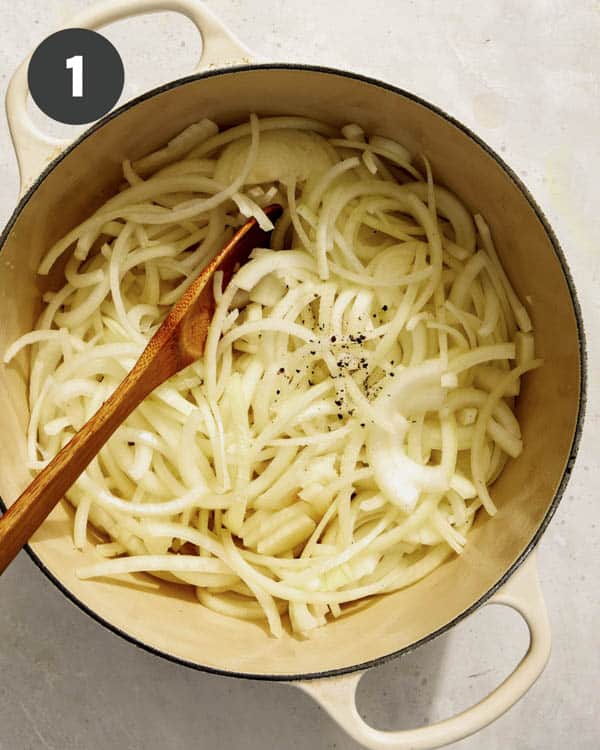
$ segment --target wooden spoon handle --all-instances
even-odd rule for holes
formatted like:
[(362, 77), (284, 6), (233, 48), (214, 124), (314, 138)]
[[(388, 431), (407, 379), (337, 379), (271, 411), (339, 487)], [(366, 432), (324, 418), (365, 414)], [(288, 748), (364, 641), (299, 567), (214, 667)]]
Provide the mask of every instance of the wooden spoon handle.
[(2, 573), (64, 495), (119, 426), (154, 388), (159, 383), (136, 365), (95, 414), (72, 438), (42, 471), (38, 474), (27, 488), (0, 519), (0, 574)]
[[(132, 370), (98, 411), (40, 473), (0, 519), (0, 575), (119, 426), (153, 389), (202, 355), (215, 304), (211, 283), (214, 272), (221, 269), (225, 283), (229, 281), (236, 263), (245, 261), (252, 249), (269, 236), (267, 232), (261, 229), (255, 219), (249, 219), (235, 234), (188, 288), (167, 316), (144, 350)], [(275, 204), (264, 208), (265, 214), (275, 221), (282, 213), (281, 207)]]

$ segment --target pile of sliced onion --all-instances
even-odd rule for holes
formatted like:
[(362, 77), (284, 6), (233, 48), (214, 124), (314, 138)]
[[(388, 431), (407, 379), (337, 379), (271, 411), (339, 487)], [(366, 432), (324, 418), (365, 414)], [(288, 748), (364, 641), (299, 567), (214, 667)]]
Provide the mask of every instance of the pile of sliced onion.
[(367, 135), (354, 123), (341, 129), (302, 117), (251, 117), (249, 122), (223, 131), (207, 119), (189, 128), (158, 152), (122, 167), (127, 186), (47, 251), (39, 270), (44, 275), (66, 253), (65, 286), (44, 296), (45, 306), (36, 326), (5, 352), (5, 363), (30, 346), (28, 455), (31, 469), (40, 470), (90, 417), (124, 377), (172, 305), (223, 243), (249, 215), (271, 229), (264, 207), (276, 201), (285, 207), (268, 248), (257, 248), (224, 289), (217, 275), (214, 291), (217, 304), (203, 358), (156, 390), (126, 421), (67, 494), (75, 508), (74, 541), (79, 549), (93, 543), (99, 562), (78, 571), (83, 578), (145, 572), (195, 588), (200, 603), (222, 615), (267, 622), (272, 634), (280, 635), (285, 614), (293, 631), (305, 635), (341, 613), (345, 604), (410, 585), (436, 568), (451, 552), (461, 554), (477, 510), (496, 511), (488, 488), (508, 460), (522, 452), (521, 432), (512, 407), (523, 374), (541, 364), (535, 357), (531, 322), (501, 266), (485, 221), (470, 214), (455, 195), (434, 184), (427, 160), (420, 171), (405, 148), (389, 138)]

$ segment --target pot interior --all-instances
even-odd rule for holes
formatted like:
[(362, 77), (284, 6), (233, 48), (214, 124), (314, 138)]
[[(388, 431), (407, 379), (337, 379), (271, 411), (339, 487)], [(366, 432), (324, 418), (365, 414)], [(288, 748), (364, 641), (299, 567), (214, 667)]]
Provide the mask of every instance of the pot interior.
[[(245, 120), (248, 113), (308, 115), (338, 125), (356, 121), (369, 132), (397, 139), (416, 153), (425, 153), (431, 160), (436, 181), (455, 191), (472, 211), (482, 213), (490, 224), (504, 267), (533, 319), (538, 353), (546, 364), (525, 378), (517, 406), (525, 447), (519, 460), (510, 461), (491, 492), (500, 510), (493, 519), (480, 513), (462, 557), (455, 556), (423, 580), (405, 590), (365, 603), (304, 641), (288, 635), (275, 641), (260, 624), (231, 620), (199, 606), (191, 590), (137, 575), (114, 581), (79, 581), (74, 568), (95, 559), (92, 552), (74, 551), (71, 534), (72, 514), (65, 503), (58, 506), (31, 541), (32, 551), (72, 597), (111, 626), (166, 655), (206, 668), (258, 676), (300, 675), (344, 669), (369, 662), (408, 647), (444, 627), (484, 596), (505, 574), (531, 543), (549, 512), (569, 459), (579, 414), (581, 361), (577, 319), (563, 268), (540, 217), (512, 178), (486, 149), (443, 116), (411, 98), (371, 82), (329, 71), (285, 68), (258, 68), (227, 72), (183, 83), (132, 105), (88, 136), (57, 164), (26, 201), (8, 233), (0, 258), (0, 355), (19, 334), (29, 330), (39, 310), (41, 292), (52, 280), (35, 278), (37, 263), (49, 245), (98, 207), (118, 187), (123, 158), (134, 159), (159, 146), (191, 123), (208, 116), (223, 126)], [(28, 360), (25, 352), (10, 368), (0, 364), (0, 494), (8, 506), (31, 479), (24, 463), (28, 413), (26, 395)]]

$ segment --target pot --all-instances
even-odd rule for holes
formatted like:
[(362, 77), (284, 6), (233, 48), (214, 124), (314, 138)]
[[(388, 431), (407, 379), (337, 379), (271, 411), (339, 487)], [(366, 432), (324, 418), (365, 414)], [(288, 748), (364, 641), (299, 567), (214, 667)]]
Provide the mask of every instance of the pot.
[[(575, 456), (582, 419), (585, 380), (584, 335), (580, 314), (565, 258), (543, 214), (519, 179), (487, 145), (454, 119), (414, 95), (360, 75), (312, 66), (251, 64), (251, 55), (202, 4), (193, 0), (114, 0), (74, 17), (69, 26), (96, 28), (129, 16), (161, 10), (179, 11), (195, 22), (204, 44), (197, 73), (144, 94), (103, 119), (70, 145), (47, 142), (35, 129), (27, 113), (27, 61), (15, 72), (7, 93), (7, 115), (21, 173), (22, 197), (0, 240), (0, 352), (31, 327), (50, 279), (36, 277), (37, 263), (49, 245), (98, 207), (119, 185), (123, 158), (135, 159), (157, 148), (192, 123), (206, 116), (224, 126), (243, 120), (249, 113), (307, 115), (339, 125), (356, 121), (368, 131), (399, 140), (414, 152), (428, 154), (439, 181), (460, 196), (471, 210), (481, 212), (489, 222), (505, 268), (521, 299), (527, 300), (534, 323), (537, 351), (546, 364), (526, 377), (517, 406), (525, 447), (520, 458), (509, 463), (494, 487), (497, 516), (478, 516), (465, 550), (413, 586), (378, 599), (329, 624), (308, 641), (287, 635), (275, 641), (258, 624), (227, 619), (200, 606), (193, 595), (164, 582), (158, 592), (143, 589), (143, 577), (129, 576), (127, 585), (77, 579), (74, 570), (93, 559), (92, 551), (75, 552), (71, 540), (72, 513), (66, 503), (56, 508), (26, 548), (36, 564), (71, 600), (106, 627), (147, 650), (189, 667), (231, 676), (292, 682), (317, 700), (348, 734), (368, 748), (435, 748), (462, 738), (489, 724), (522, 697), (540, 675), (549, 657), (551, 636), (532, 551), (558, 505)], [(412, 649), (442, 633), (487, 602), (511, 606), (525, 619), (531, 635), (528, 651), (509, 677), (480, 703), (441, 723), (408, 731), (386, 732), (369, 727), (357, 712), (354, 693), (365, 670)], [(0, 364), (0, 493), (9, 506), (31, 480), (25, 462), (27, 359), (8, 367)]]

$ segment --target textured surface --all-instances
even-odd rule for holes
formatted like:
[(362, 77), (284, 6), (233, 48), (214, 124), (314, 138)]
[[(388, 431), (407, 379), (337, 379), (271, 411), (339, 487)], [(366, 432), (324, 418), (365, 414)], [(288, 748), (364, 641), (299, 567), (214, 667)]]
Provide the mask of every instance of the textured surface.
[[(547, 670), (521, 703), (485, 731), (456, 745), (466, 750), (537, 749), (557, 750), (573, 743), (580, 750), (597, 748), (600, 722), (594, 708), (599, 662), (597, 572), (600, 556), (595, 500), (600, 430), (600, 402), (597, 383), (600, 372), (600, 248), (596, 205), (599, 198), (597, 128), (600, 111), (599, 53), (600, 7), (594, 1), (536, 0), (526, 5), (515, 0), (495, 3), (373, 0), (370, 4), (349, 0), (310, 5), (298, 0), (252, 2), (248, 0), (213, 0), (209, 4), (238, 35), (265, 60), (319, 63), (369, 74), (413, 91), (445, 109), (481, 135), (524, 179), (552, 223), (564, 248), (578, 288), (588, 335), (590, 390), (586, 424), (579, 457), (566, 494), (539, 548), (539, 567), (553, 628), (554, 650)], [(0, 580), (0, 750), (92, 750), (103, 745), (127, 749), (273, 747), (324, 749), (357, 747), (304, 695), (288, 686), (238, 681), (192, 672), (144, 653), (107, 632), (65, 600), (23, 554)], [(403, 728), (449, 716), (481, 697), (504, 677), (526, 647), (525, 627), (516, 616), (495, 606), (477, 614), (446, 635), (414, 653), (369, 673), (360, 684), (359, 707), (369, 721), (381, 728)], [(159, 15), (117, 25), (107, 31), (124, 56), (127, 74), (125, 97), (188, 72), (197, 54), (198, 40), (192, 26), (178, 17)], [(0, 87), (4, 91), (12, 70), (36, 43), (74, 10), (89, 4), (80, 0), (23, 0), (18, 4), (2, 0)], [(0, 221), (4, 224), (16, 202), (18, 180), (5, 122), (0, 123)]]

